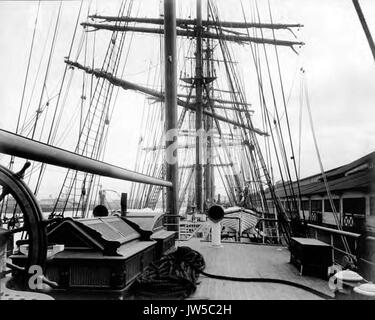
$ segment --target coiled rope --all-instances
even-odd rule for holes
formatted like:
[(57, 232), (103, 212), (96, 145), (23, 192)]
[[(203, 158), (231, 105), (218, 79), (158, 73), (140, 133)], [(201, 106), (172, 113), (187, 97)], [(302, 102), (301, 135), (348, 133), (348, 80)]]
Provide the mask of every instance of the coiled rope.
[(205, 267), (205, 262), (203, 256), (198, 252), (186, 246), (178, 247), (176, 251), (164, 256), (158, 261), (149, 265), (142, 274), (138, 276), (129, 289), (129, 293), (136, 299), (184, 299), (194, 293), (197, 287), (199, 274), (215, 279), (229, 281), (264, 283), (274, 283), (286, 285), (301, 289), (317, 296), (323, 299), (330, 300), (334, 298), (326, 294), (307, 286), (294, 282), (286, 280), (274, 278), (249, 278), (220, 275), (211, 274), (203, 271)]
[(150, 264), (140, 276), (138, 276), (131, 286), (129, 292), (137, 299), (182, 299), (187, 297), (196, 290), (197, 282), (199, 275), (205, 267), (204, 259), (200, 253), (188, 247), (179, 247), (174, 252), (164, 256), (159, 261)]

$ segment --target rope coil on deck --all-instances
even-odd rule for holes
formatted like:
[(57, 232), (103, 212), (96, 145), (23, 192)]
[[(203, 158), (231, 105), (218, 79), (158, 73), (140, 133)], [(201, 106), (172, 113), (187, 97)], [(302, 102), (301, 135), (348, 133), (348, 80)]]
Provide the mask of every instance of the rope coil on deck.
[(274, 283), (291, 286), (304, 290), (323, 299), (333, 299), (331, 296), (309, 287), (298, 283), (286, 280), (273, 278), (246, 278), (212, 274), (204, 272), (205, 264), (203, 256), (198, 252), (186, 246), (176, 248), (178, 249), (174, 252), (164, 256), (159, 261), (150, 264), (140, 276), (139, 275), (129, 289), (129, 293), (136, 299), (182, 299), (186, 298), (196, 291), (197, 281), (200, 274), (210, 278), (228, 281)]
[(150, 264), (141, 275), (139, 275), (129, 289), (129, 293), (136, 299), (183, 299), (189, 296), (196, 290), (199, 274), (205, 267), (204, 259), (200, 253), (188, 247), (178, 247), (176, 251), (164, 256), (158, 261)]

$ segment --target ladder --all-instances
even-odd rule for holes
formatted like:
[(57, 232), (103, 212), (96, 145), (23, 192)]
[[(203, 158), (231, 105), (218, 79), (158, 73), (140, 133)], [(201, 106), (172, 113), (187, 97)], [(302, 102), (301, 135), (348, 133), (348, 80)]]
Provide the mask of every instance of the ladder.
[[(152, 209), (154, 211), (159, 200), (161, 192), (163, 187), (161, 186), (157, 186), (153, 185), (155, 186), (150, 186), (148, 197), (147, 197), (145, 206)], [(165, 176), (165, 165), (163, 164), (161, 164), (159, 168), (157, 177), (161, 179), (163, 179)]]
[[(105, 142), (106, 127), (109, 123), (109, 107), (111, 103), (111, 97), (113, 90), (113, 84), (102, 78), (98, 78), (91, 99), (80, 130), (78, 140), (75, 149), (75, 153), (94, 159), (99, 159)], [(76, 171), (77, 170), (68, 169), (50, 217), (59, 216), (63, 216), (69, 204), (72, 206), (72, 217), (83, 217), (88, 208), (93, 187), (95, 175)], [(118, 68), (120, 48), (116, 44), (118, 32), (113, 32), (102, 68), (101, 70), (114, 74)], [(86, 97), (83, 92), (81, 98), (83, 107)]]

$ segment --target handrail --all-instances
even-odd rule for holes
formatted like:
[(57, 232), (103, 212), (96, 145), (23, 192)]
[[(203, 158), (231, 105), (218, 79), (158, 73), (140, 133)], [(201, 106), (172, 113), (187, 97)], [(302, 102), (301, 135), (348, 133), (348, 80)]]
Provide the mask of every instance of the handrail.
[(168, 187), (172, 187), (172, 182), (135, 172), (100, 161), (96, 160), (59, 148), (40, 142), (0, 129), (0, 153), (2, 153), (18, 157), (41, 162), (57, 166), (85, 172), (113, 178), (123, 180), (143, 183)]
[(180, 228), (180, 233), (182, 228), (181, 227), (182, 225), (187, 226), (192, 225), (198, 227), (185, 239), (181, 239), (179, 233), (179, 240), (182, 241), (187, 241), (194, 237), (195, 236), (197, 232), (201, 229), (202, 229), (203, 225), (204, 225), (208, 222), (196, 223), (198, 222), (189, 222), (185, 221), (181, 223)]
[[(325, 227), (319, 226), (312, 224), (307, 224), (308, 228), (315, 229), (315, 238), (318, 239), (317, 230), (325, 231), (323, 232), (329, 233), (330, 242), (332, 259), (334, 261), (336, 261), (335, 256), (335, 251), (336, 251), (351, 257), (357, 259), (357, 255), (346, 251), (339, 248), (334, 245), (334, 235), (337, 235), (342, 237), (345, 236), (350, 237), (354, 239), (354, 249), (356, 252), (357, 248), (357, 242), (359, 238), (361, 235), (359, 234), (346, 231), (338, 230)], [(340, 262), (337, 263), (341, 264)]]
[(196, 231), (195, 229), (191, 234), (186, 240), (189, 240), (193, 238), (198, 232), (199, 231), (202, 229), (205, 224), (206, 223), (202, 223), (197, 229), (196, 227)]
[(307, 224), (307, 226), (313, 229), (316, 229), (340, 235), (347, 236), (355, 238), (359, 238), (361, 235), (356, 233), (345, 231), (338, 230), (325, 227), (319, 226), (312, 224)]

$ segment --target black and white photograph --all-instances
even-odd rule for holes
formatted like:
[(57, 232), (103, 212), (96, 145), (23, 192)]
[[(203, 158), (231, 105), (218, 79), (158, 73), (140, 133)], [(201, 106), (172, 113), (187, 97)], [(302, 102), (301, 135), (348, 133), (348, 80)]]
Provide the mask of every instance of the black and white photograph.
[(138, 309), (137, 313), (147, 319), (204, 317), (211, 316), (228, 319), (238, 312), (236, 301), (270, 301), (375, 300), (375, 0), (0, 0), (0, 306), (8, 300), (116, 300)]

